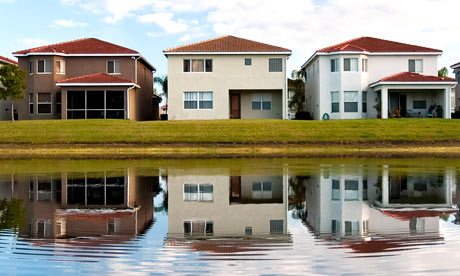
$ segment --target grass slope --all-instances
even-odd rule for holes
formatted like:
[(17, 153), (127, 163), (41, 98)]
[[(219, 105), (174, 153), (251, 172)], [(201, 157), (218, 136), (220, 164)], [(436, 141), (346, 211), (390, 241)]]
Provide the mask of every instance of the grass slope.
[(381, 120), (371, 119), (365, 120), (298, 121), (274, 120), (229, 120), (136, 122), (124, 120), (47, 120), (4, 122), (0, 122), (0, 144), (74, 144), (81, 143), (85, 144), (130, 143), (144, 143), (148, 144), (161, 143), (272, 143), (276, 144), (297, 143), (340, 143), (347, 142), (351, 143), (366, 142), (441, 142), (445, 141), (460, 142), (460, 120), (428, 119), (399, 119)]

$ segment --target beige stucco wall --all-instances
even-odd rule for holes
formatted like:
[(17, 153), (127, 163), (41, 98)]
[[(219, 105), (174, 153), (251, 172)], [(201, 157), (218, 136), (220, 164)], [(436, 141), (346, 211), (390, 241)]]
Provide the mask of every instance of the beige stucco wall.
[[(169, 115), (168, 119), (173, 120), (202, 119), (228, 119), (230, 110), (229, 101), (229, 90), (280, 90), (283, 96), (286, 92), (286, 59), (287, 55), (168, 55), (168, 111)], [(184, 110), (184, 92), (198, 92), (201, 91), (213, 91), (213, 108), (202, 110)], [(183, 72), (183, 59), (213, 59), (213, 72)], [(269, 58), (283, 58), (283, 72), (269, 72)], [(246, 113), (249, 118), (280, 118), (285, 116), (274, 116), (278, 111), (273, 110), (271, 114), (261, 111), (258, 115)], [(281, 105), (281, 110), (283, 110), (284, 97), (280, 96), (272, 99), (272, 107)], [(252, 66), (245, 66), (244, 62), (245, 58), (252, 58)], [(249, 98), (241, 97), (242, 109), (248, 99)], [(275, 100), (281, 101), (278, 104)], [(244, 118), (242, 111), (242, 118)]]

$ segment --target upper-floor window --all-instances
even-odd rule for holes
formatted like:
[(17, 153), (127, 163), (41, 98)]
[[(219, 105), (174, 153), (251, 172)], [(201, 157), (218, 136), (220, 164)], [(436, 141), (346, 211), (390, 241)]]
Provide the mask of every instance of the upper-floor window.
[(34, 60), (30, 60), (29, 63), (29, 74), (33, 74), (34, 72), (34, 63), (35, 65)]
[(423, 71), (423, 59), (411, 59), (408, 61), (409, 65), (409, 72), (422, 73)]
[(183, 71), (186, 72), (213, 72), (213, 60), (211, 59), (185, 59), (184, 62), (183, 67)]
[(269, 61), (269, 72), (282, 72), (282, 59), (280, 58), (270, 58)]
[(362, 72), (368, 72), (368, 59), (363, 58), (362, 61)]
[(107, 61), (107, 73), (110, 74), (120, 74), (121, 72), (121, 65), (119, 60), (111, 60)]
[(56, 73), (59, 74), (65, 74), (65, 61), (63, 60), (57, 60), (56, 63)]
[(344, 58), (344, 71), (353, 71), (357, 72), (358, 70), (358, 58)]
[(337, 58), (333, 59), (331, 59), (331, 72), (338, 72), (339, 70), (339, 59)]
[(245, 58), (245, 65), (247, 66), (251, 66), (252, 64), (252, 59), (250, 58)]
[(38, 66), (37, 73), (42, 74), (48, 74), (52, 73), (52, 60), (50, 59), (46, 59), (44, 60), (38, 60)]

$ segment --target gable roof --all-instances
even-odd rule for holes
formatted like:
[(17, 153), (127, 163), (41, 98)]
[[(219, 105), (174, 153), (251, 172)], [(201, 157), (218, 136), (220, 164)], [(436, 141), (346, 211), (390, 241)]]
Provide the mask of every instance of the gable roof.
[(140, 56), (143, 61), (153, 70), (156, 71), (155, 67), (148, 62), (140, 53), (134, 50), (95, 38), (84, 38), (76, 40), (47, 45), (29, 49), (13, 52), (16, 57), (34, 55), (48, 55), (73, 56)]
[(451, 69), (454, 69), (460, 67), (460, 62), (459, 62), (457, 63), (456, 63), (450, 66)]
[(343, 52), (352, 53), (364, 53), (372, 55), (385, 54), (414, 54), (437, 55), (442, 54), (442, 50), (403, 43), (371, 37), (360, 37), (358, 38), (352, 39), (341, 43), (317, 50), (300, 68), (303, 68), (318, 55), (324, 55)]
[(104, 73), (97, 73), (93, 74), (66, 79), (57, 82), (57, 86), (89, 86), (94, 85), (103, 86), (101, 85), (112, 86), (114, 85), (119, 86), (124, 86), (137, 85), (133, 81), (115, 76)]
[(177, 47), (172, 48), (164, 50), (165, 55), (171, 54), (196, 53), (219, 53), (223, 54), (240, 53), (247, 53), (260, 54), (264, 53), (283, 54), (291, 54), (291, 50), (284, 48), (263, 43), (228, 35), (212, 39)]
[(8, 58), (1, 56), (0, 57), (0, 62), (1, 62), (14, 65), (18, 65), (18, 62)]
[(379, 84), (392, 83), (415, 83), (413, 82), (420, 83), (436, 83), (443, 84), (441, 83), (450, 84), (457, 83), (455, 79), (447, 77), (442, 77), (426, 75), (422, 75), (417, 73), (407, 72), (403, 72), (385, 77), (375, 82), (370, 84), (370, 88)]

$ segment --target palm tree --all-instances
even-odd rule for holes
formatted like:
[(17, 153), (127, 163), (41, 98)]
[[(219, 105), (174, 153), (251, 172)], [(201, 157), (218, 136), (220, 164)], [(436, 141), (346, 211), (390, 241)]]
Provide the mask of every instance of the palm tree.
[(295, 109), (297, 113), (298, 112), (302, 112), (303, 110), (303, 106), (305, 102), (305, 71), (303, 70), (293, 70), (291, 74), (291, 76), (292, 80), (288, 80), (289, 84), (290, 82), (289, 89), (290, 91), (294, 92), (294, 94), (289, 101), (289, 108), (291, 109)]
[(439, 71), (438, 69), (438, 75), (439, 77), (443, 77), (443, 78), (447, 77), (449, 72), (447, 68), (446, 67), (442, 67)]
[(159, 95), (165, 98), (166, 106), (168, 103), (168, 77), (166, 74), (165, 76), (159, 77), (154, 77), (154, 83), (157, 83), (161, 85), (162, 86), (162, 90), (163, 92)]

